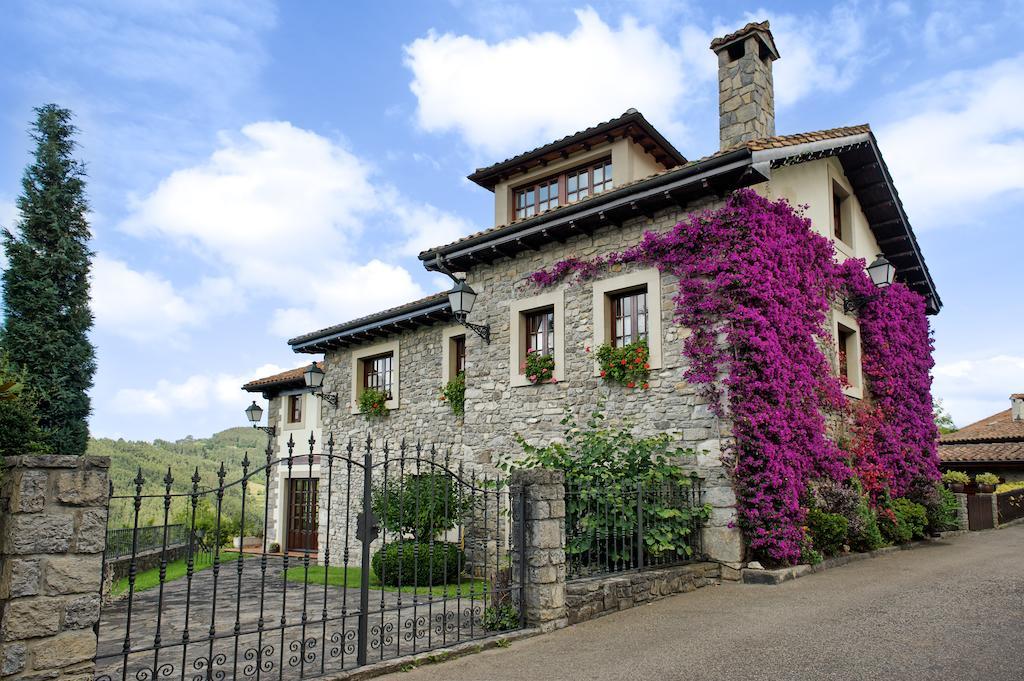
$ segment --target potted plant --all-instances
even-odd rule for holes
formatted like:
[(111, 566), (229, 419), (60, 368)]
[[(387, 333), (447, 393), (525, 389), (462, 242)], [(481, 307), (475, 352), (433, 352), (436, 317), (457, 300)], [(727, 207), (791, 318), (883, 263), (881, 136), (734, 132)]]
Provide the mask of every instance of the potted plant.
[(358, 403), (359, 411), (369, 419), (380, 418), (386, 415), (388, 410), (386, 404), (388, 397), (386, 393), (380, 390), (373, 388), (367, 388), (358, 396)]
[(636, 388), (643, 390), (649, 389), (648, 379), (650, 374), (649, 351), (646, 340), (642, 340), (618, 347), (606, 343), (597, 349), (597, 358), (600, 370), (600, 375), (605, 381), (618, 383), (632, 389)]
[(544, 354), (528, 349), (526, 355), (525, 361), (521, 366), (528, 380), (533, 384), (550, 383), (558, 383), (554, 376), (555, 360), (553, 356), (549, 354)]
[(943, 473), (941, 477), (943, 483), (945, 483), (950, 490), (955, 493), (963, 493), (966, 485), (970, 483), (970, 477), (964, 472), (951, 470)]
[(975, 483), (977, 484), (979, 493), (994, 493), (996, 486), (999, 482), (998, 476), (990, 473), (981, 473), (975, 476)]

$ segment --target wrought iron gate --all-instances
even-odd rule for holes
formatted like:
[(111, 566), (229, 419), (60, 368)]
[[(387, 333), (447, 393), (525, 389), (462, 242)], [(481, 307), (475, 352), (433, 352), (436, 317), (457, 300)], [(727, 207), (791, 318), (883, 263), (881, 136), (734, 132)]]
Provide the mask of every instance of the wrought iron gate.
[[(197, 469), (187, 492), (175, 492), (171, 470), (152, 494), (140, 470), (131, 495), (111, 495), (112, 517), (131, 518), (132, 545), (125, 577), (104, 587), (114, 597), (104, 602), (98, 634), (97, 679), (288, 679), (313, 678), (383, 660), (481, 638), (522, 626), (523, 542), (513, 535), (512, 515), (522, 517), (523, 495), (509, 489), (501, 478), (468, 469), (434, 446), (376, 445), (368, 438), (358, 454), (351, 442), (337, 455), (332, 437), (319, 455), (311, 435), (308, 454), (294, 454), (294, 442), (289, 439), (287, 456), (273, 460), (269, 444), (264, 465), (252, 470), (246, 457), (238, 480), (226, 484), (226, 468), (221, 464), (216, 486), (204, 488)], [(271, 543), (285, 545), (286, 532), (274, 491), (287, 488), (298, 466), (309, 481), (318, 480), (319, 498), (305, 505), (319, 516), (318, 550), (308, 552), (270, 552)], [(140, 549), (139, 536), (155, 530), (145, 524), (151, 520), (163, 527), (160, 548)], [(171, 521), (185, 519), (189, 536), (184, 543), (169, 542)], [(244, 540), (257, 524), (263, 528), (261, 545), (246, 550)], [(236, 533), (243, 538), (241, 550), (224, 548), (225, 540)], [(276, 528), (277, 542), (268, 542), (269, 526)]]

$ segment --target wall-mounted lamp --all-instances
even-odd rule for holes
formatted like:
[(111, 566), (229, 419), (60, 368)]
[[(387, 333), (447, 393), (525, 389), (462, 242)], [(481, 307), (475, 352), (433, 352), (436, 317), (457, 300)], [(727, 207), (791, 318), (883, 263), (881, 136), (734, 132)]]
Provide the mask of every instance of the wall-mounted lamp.
[(474, 306), (477, 294), (464, 279), (447, 272), (452, 278), (455, 283), (453, 287), (448, 293), (452, 314), (458, 323), (473, 331), (488, 344), (490, 343), (490, 326), (474, 324), (467, 321), (467, 318)]
[[(894, 282), (895, 276), (895, 268), (882, 254), (878, 254), (875, 260), (866, 269), (867, 272), (872, 282), (877, 289), (883, 289), (888, 287)], [(870, 295), (862, 295), (844, 299), (843, 309), (844, 313), (850, 313), (858, 310), (867, 302), (874, 297)]]
[(321, 399), (326, 401), (335, 407), (339, 406), (337, 394), (323, 393), (322, 389), (325, 373), (314, 360), (304, 373), (304, 382), (307, 389)]
[(271, 438), (275, 436), (276, 430), (274, 426), (260, 426), (259, 423), (262, 420), (263, 410), (254, 400), (251, 405), (245, 409), (245, 413), (248, 419), (254, 428), (263, 431)]

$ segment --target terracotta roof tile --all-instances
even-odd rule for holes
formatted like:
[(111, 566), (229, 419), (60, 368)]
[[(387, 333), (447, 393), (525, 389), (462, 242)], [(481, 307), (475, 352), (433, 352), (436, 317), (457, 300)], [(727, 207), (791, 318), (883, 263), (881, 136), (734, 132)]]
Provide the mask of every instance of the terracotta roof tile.
[(1007, 441), (1019, 441), (1024, 443), (1024, 420), (1013, 420), (1011, 408), (1005, 410), (962, 428), (956, 432), (943, 435), (941, 439), (941, 443)]
[(995, 461), (1002, 462), (1024, 462), (1024, 442), (1002, 442), (1000, 443), (951, 444), (942, 444), (939, 448), (940, 460), (944, 463), (962, 463)]
[(764, 31), (770, 34), (770, 22), (766, 20), (762, 22), (750, 22), (738, 30), (721, 37), (716, 38), (711, 41), (710, 48), (713, 50), (723, 45), (733, 42), (749, 33), (756, 31)]
[(421, 259), (430, 254), (457, 246), (463, 243), (506, 228), (514, 224), (523, 224), (541, 218), (547, 218), (570, 207), (575, 207), (587, 201), (600, 197), (606, 197), (613, 194), (623, 193), (630, 187), (654, 177), (673, 174), (739, 149), (746, 148), (752, 151), (756, 151), (793, 146), (804, 143), (834, 139), (871, 132), (870, 126), (866, 124), (852, 126), (751, 140), (669, 169), (660, 171), (621, 185), (601, 194), (592, 194), (582, 200), (545, 211), (529, 218), (518, 220), (477, 231), (446, 244), (420, 252)]
[(251, 392), (259, 392), (262, 388), (274, 385), (284, 384), (304, 381), (303, 374), (305, 370), (309, 365), (305, 365), (270, 376), (254, 379), (242, 386), (242, 389)]

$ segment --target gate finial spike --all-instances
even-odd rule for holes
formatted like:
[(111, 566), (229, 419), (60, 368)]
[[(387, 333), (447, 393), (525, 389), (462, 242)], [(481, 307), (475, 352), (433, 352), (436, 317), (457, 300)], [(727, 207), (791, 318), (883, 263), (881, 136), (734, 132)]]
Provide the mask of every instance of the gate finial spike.
[(172, 482), (173, 484), (173, 479), (170, 465), (168, 466), (166, 475), (164, 477), (163, 481), (169, 493)]
[(316, 442), (316, 440), (314, 436), (314, 433), (311, 429), (310, 436), (308, 442), (310, 449), (310, 453), (312, 456), (314, 446)]
[(194, 473), (191, 479), (194, 486), (198, 486), (201, 479), (199, 473), (198, 466), (196, 466)]
[(137, 475), (134, 481), (135, 485), (139, 488), (144, 484), (144, 479), (141, 468), (140, 466), (138, 469)]
[(242, 462), (243, 471), (243, 475), (246, 473), (250, 463), (247, 450), (245, 450)]

